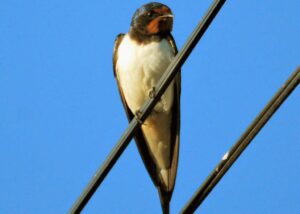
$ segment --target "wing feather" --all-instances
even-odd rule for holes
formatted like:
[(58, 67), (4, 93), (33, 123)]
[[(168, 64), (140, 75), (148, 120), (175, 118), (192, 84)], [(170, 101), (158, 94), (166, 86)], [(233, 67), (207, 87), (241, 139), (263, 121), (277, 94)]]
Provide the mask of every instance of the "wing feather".
[[(179, 71), (175, 77), (174, 80), (174, 101), (172, 109), (172, 113), (171, 132), (171, 165), (169, 175), (170, 180), (170, 184), (167, 190), (167, 191), (172, 192), (175, 184), (176, 177), (178, 165), (179, 148), (180, 134), (180, 106), (181, 84), (181, 71)], [(178, 52), (175, 41), (171, 34), (166, 38), (172, 47), (175, 55), (178, 53)]]

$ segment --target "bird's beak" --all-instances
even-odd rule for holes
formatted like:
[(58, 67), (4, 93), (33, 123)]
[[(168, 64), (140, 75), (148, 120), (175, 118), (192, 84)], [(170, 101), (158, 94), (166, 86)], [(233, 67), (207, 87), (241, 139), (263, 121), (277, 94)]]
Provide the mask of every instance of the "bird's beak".
[(173, 18), (175, 16), (171, 14), (167, 14), (159, 16), (159, 18)]
[(174, 16), (171, 14), (166, 14), (156, 17), (160, 20), (167, 21), (169, 19), (173, 19)]

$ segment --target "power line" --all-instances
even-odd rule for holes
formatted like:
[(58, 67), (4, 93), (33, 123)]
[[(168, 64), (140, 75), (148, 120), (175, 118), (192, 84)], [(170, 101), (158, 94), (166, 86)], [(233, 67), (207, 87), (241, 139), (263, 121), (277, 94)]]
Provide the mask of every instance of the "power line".
[(273, 97), (261, 112), (249, 126), (234, 146), (225, 154), (220, 162), (214, 169), (192, 197), (186, 204), (180, 213), (185, 214), (189, 214), (194, 212), (201, 204), (226, 173), (259, 132), (277, 110), (298, 85), (300, 82), (300, 66), (295, 72), (294, 72)]
[(74, 204), (69, 213), (80, 213), (97, 189), (123, 152), (126, 148), (133, 137), (136, 130), (140, 128), (141, 123), (145, 120), (152, 110), (173, 79), (176, 75), (179, 70), (207, 29), (225, 2), (227, 0), (215, 0), (205, 15), (199, 23), (194, 31), (189, 38), (180, 52), (176, 56), (163, 75), (157, 85), (155, 91), (156, 93), (154, 97), (145, 102), (145, 103), (141, 109), (141, 113), (138, 118), (134, 117), (116, 145), (111, 152), (108, 157), (103, 164), (98, 170), (80, 196)]

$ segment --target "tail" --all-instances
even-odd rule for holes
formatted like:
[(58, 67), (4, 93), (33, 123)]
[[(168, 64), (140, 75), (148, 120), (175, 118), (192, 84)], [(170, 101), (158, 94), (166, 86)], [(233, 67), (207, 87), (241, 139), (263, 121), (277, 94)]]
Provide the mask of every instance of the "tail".
[(163, 214), (169, 214), (170, 212), (169, 207), (170, 203), (169, 202), (165, 204), (162, 204), (162, 208)]
[(158, 189), (161, 205), (163, 213), (164, 214), (169, 214), (170, 212), (170, 201), (172, 193), (173, 192), (168, 192), (163, 190), (161, 187), (156, 188)]

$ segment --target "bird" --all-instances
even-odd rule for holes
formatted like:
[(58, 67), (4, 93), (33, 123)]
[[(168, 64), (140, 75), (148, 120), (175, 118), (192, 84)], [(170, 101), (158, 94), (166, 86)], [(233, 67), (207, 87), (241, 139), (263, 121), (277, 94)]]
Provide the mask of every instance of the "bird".
[[(135, 116), (138, 117), (140, 113), (140, 109), (146, 100), (154, 97), (156, 85), (178, 52), (175, 41), (171, 33), (173, 26), (173, 20), (174, 16), (170, 8), (162, 3), (154, 2), (150, 2), (137, 9), (132, 17), (130, 27), (128, 32), (119, 34), (115, 40), (113, 55), (113, 69), (119, 92), (128, 120), (131, 121)], [(159, 100), (150, 114), (141, 125), (140, 129), (136, 132), (134, 137), (136, 144), (145, 166), (152, 180), (158, 191), (163, 214), (168, 214), (170, 209), (169, 207), (175, 183), (178, 165), (180, 133), (180, 104), (181, 82), (181, 75), (179, 71)]]

